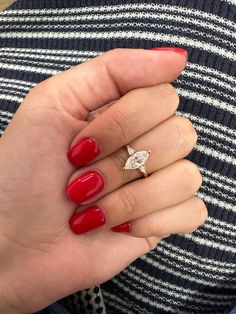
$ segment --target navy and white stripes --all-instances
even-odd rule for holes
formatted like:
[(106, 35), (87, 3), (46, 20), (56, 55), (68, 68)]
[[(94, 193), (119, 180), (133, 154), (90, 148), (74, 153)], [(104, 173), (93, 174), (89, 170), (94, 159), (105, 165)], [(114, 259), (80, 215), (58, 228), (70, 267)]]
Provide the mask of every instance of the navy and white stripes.
[(236, 147), (236, 4), (234, 0), (165, 0), (161, 1), (155, 0), (90, 0), (86, 1), (66, 0), (19, 0), (7, 10), (0, 14), (0, 134), (4, 131), (25, 95), (39, 82), (55, 74), (88, 60), (116, 47), (143, 48), (147, 49), (158, 46), (178, 46), (187, 49), (189, 53), (189, 62), (181, 75), (174, 83), (182, 100), (176, 114), (189, 118), (196, 128), (198, 135), (197, 145), (188, 158), (198, 165), (203, 177), (202, 187), (197, 194), (205, 201), (209, 211), (209, 217), (205, 224), (192, 234), (172, 236), (164, 241), (153, 251), (138, 259), (113, 279), (105, 283), (101, 287), (107, 313), (164, 313), (207, 314), (228, 313), (236, 303)]

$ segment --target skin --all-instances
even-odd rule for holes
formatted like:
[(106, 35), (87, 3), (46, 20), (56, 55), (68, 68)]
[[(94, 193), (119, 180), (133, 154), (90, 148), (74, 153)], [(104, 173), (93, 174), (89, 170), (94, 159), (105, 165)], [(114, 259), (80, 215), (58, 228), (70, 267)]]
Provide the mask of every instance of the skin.
[[(29, 313), (38, 311), (59, 299), (76, 291), (99, 284), (113, 277), (137, 258), (155, 248), (165, 234), (191, 232), (205, 221), (207, 213), (204, 203), (194, 195), (201, 184), (201, 176), (196, 166), (192, 163), (183, 159), (195, 145), (197, 137), (191, 122), (183, 118), (173, 116), (179, 102), (177, 94), (173, 87), (167, 83), (176, 79), (184, 68), (186, 63), (186, 56), (171, 52), (151, 51), (140, 49), (114, 49), (100, 56), (53, 77), (37, 85), (26, 97), (0, 140), (0, 296), (0, 313)], [(74, 212), (85, 208), (89, 203), (79, 208), (66, 196), (65, 189), (68, 183), (82, 172), (89, 169), (100, 171), (106, 183), (104, 190), (91, 201), (103, 207), (107, 216), (107, 223), (99, 229), (78, 236), (71, 232), (68, 222)], [(93, 163), (81, 169), (77, 170), (70, 164), (66, 156), (68, 151), (79, 139), (87, 136), (96, 138), (102, 148), (101, 153)], [(128, 154), (122, 147), (127, 144), (137, 149), (144, 147), (153, 150), (147, 165), (148, 172), (152, 175), (145, 179), (141, 177), (139, 171), (121, 171)], [(132, 221), (132, 231), (130, 235), (112, 232), (110, 228), (128, 220)], [(90, 113), (98, 110), (99, 114), (92, 121)], [(134, 129), (129, 126), (130, 119), (137, 125)]]

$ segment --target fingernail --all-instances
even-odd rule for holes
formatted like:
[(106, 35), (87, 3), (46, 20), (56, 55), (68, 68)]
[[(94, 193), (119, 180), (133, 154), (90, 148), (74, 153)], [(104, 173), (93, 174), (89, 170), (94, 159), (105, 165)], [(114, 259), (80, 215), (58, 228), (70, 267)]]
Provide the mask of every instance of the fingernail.
[(93, 171), (88, 171), (75, 179), (67, 186), (66, 191), (66, 192), (68, 196), (75, 204), (79, 204), (91, 198), (100, 192), (104, 187), (104, 181), (102, 177), (98, 172)]
[(104, 210), (99, 207), (95, 205), (89, 207), (81, 212), (76, 214), (72, 216), (69, 222), (70, 227), (72, 231), (76, 234), (82, 234), (89, 231), (97, 228), (105, 224), (106, 220), (105, 214)]
[(171, 234), (168, 234), (160, 236), (160, 239), (163, 239), (168, 237), (172, 235)]
[(130, 232), (131, 228), (131, 223), (129, 222), (125, 222), (125, 223), (118, 225), (110, 229), (113, 231), (116, 232)]
[(155, 47), (157, 48), (152, 48), (149, 50), (165, 51), (172, 51), (183, 55), (188, 56), (188, 52), (185, 49), (176, 47)]
[(91, 138), (85, 138), (71, 148), (67, 155), (70, 162), (75, 166), (79, 167), (83, 166), (87, 164), (97, 157), (100, 152), (100, 148), (96, 141)]

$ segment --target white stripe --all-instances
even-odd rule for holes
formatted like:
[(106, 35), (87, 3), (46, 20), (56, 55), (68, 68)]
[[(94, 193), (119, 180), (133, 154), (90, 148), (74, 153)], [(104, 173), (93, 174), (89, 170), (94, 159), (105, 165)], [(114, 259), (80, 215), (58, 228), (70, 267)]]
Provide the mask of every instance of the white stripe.
[[(158, 296), (158, 302), (155, 302), (150, 299), (139, 293), (138, 294), (133, 290), (132, 290), (125, 285), (121, 283), (115, 278), (113, 278), (112, 281), (120, 287), (126, 292), (130, 295), (134, 296), (136, 299), (140, 300), (144, 303), (148, 304), (156, 308), (160, 308), (163, 309), (168, 312), (174, 313), (176, 314), (176, 309), (173, 308), (169, 306), (167, 306), (161, 303), (160, 300), (162, 300), (165, 302), (169, 303), (173, 300), (169, 300), (164, 297), (160, 296)], [(184, 314), (186, 314), (187, 313), (179, 310), (178, 311), (177, 313)], [(143, 288), (141, 288), (138, 286), (135, 288), (139, 290)]]
[(222, 174), (215, 172), (209, 170), (203, 167), (199, 167), (199, 168), (201, 171), (202, 172), (217, 179), (219, 181), (227, 182), (229, 184), (236, 186), (236, 180), (233, 180), (228, 177), (222, 175)]
[(231, 21), (217, 15), (212, 14), (208, 12), (207, 13), (199, 10), (176, 6), (170, 5), (165, 5), (154, 3), (146, 4), (148, 3), (139, 3), (137, 4), (111, 5), (109, 6), (98, 6), (86, 7), (74, 8), (52, 9), (34, 9), (8, 10), (1, 13), (1, 15), (22, 15), (26, 14), (31, 15), (37, 15), (41, 16), (46, 15), (54, 15), (54, 14), (58, 16), (60, 14), (64, 15), (84, 13), (98, 12), (102, 13), (109, 12), (114, 12), (126, 10), (140, 10), (141, 12), (145, 11), (149, 11), (154, 12), (152, 11), (159, 10), (165, 12), (171, 12), (186, 15), (192, 15), (198, 18), (203, 19), (215, 21), (218, 25), (221, 23), (225, 28), (225, 24), (226, 25), (234, 30), (236, 25)]
[(201, 198), (206, 202), (217, 206), (233, 212), (236, 212), (236, 205), (228, 202), (227, 203), (214, 197), (205, 194), (205, 193), (197, 191), (196, 195)]
[[(220, 133), (217, 131), (204, 127), (195, 123), (193, 123), (194, 128), (199, 132), (202, 132), (203, 134), (207, 134), (211, 136), (213, 136), (220, 139), (223, 139), (223, 141), (231, 143), (235, 145), (236, 145), (236, 138), (234, 139), (225, 135)], [(206, 136), (201, 138), (207, 140)]]
[[(224, 184), (220, 183), (222, 182), (216, 181), (206, 176), (203, 176), (203, 182), (210, 183), (210, 185), (212, 185), (224, 190), (229, 191), (227, 192), (235, 193), (236, 196), (236, 188), (235, 188), (231, 186), (226, 185), (224, 182)], [(218, 189), (216, 192), (218, 193)], [(229, 197), (227, 196), (225, 195), (225, 197)]]
[(106, 297), (105, 304), (113, 304), (111, 305), (120, 311), (116, 312), (117, 313), (121, 313), (122, 309), (124, 314), (129, 314), (131, 313), (126, 311), (128, 311), (128, 307), (132, 307), (133, 310), (134, 306), (137, 311), (138, 309), (138, 313), (147, 314), (151, 314), (144, 308), (142, 308), (136, 304), (134, 305), (129, 303), (128, 305), (126, 297), (124, 300), (120, 298), (117, 294), (113, 295), (109, 292), (108, 293), (104, 290), (102, 288), (102, 295), (105, 295)]
[(198, 74), (200, 70), (201, 72), (205, 73), (208, 73), (212, 75), (210, 76), (214, 75), (220, 79), (220, 80), (223, 79), (232, 83), (232, 86), (235, 86), (236, 80), (234, 77), (219, 71), (215, 69), (211, 68), (201, 65), (188, 62), (186, 66), (186, 68), (192, 69), (197, 71)]
[(0, 38), (19, 38), (23, 39), (25, 38), (30, 39), (34, 38), (53, 39), (83, 39), (81, 38), (90, 39), (112, 39), (119, 38), (129, 39), (133, 38), (165, 42), (168, 41), (174, 44), (177, 44), (181, 46), (184, 45), (196, 48), (217, 54), (223, 57), (231, 60), (236, 61), (236, 54), (221, 47), (213, 45), (210, 43), (198, 40), (171, 34), (158, 33), (148, 32), (142, 32), (131, 30), (130, 31), (100, 32), (101, 33), (81, 32), (58, 33), (48, 32), (40, 32), (36, 33), (26, 32), (8, 32), (0, 33)]
[[(229, 252), (235, 254), (236, 252), (236, 248), (228, 245), (224, 245), (210, 240), (204, 239), (195, 235), (189, 234), (185, 234), (180, 236), (184, 236), (182, 237), (189, 239), (201, 245), (207, 246), (215, 249), (220, 250), (224, 252)], [(234, 287), (234, 289), (236, 289), (236, 285), (228, 286), (229, 287)]]
[(236, 106), (230, 104), (206, 95), (195, 92), (188, 90), (184, 90), (181, 88), (177, 88), (178, 93), (180, 93), (180, 95), (190, 99), (196, 100), (200, 102), (207, 103), (205, 104), (211, 105), (217, 108), (219, 108), (223, 110), (228, 111), (231, 113), (236, 114)]
[[(202, 299), (199, 293), (195, 290), (185, 289), (185, 288), (174, 285), (151, 276), (147, 273), (145, 273), (136, 267), (132, 266), (129, 266), (128, 270), (126, 269), (120, 274), (118, 280), (122, 276), (126, 281), (126, 276), (135, 281), (139, 281), (142, 283), (141, 287), (144, 288), (145, 286), (149, 288), (160, 292), (175, 298), (186, 300), (191, 300), (191, 303), (197, 303), (197, 302), (205, 304), (220, 305), (225, 305), (229, 304), (230, 300), (229, 299), (224, 301), (220, 300), (217, 300), (217, 295), (211, 294), (213, 300), (209, 300), (210, 294), (207, 293), (207, 298), (206, 294), (202, 294)], [(231, 296), (231, 299), (234, 299), (236, 297)], [(192, 299), (194, 294), (194, 300)]]
[[(146, 294), (151, 301), (150, 297), (158, 297), (158, 301), (160, 297), (160, 292), (161, 292), (166, 296), (160, 298), (168, 304), (166, 305), (170, 305), (176, 307), (174, 308), (179, 307), (182, 301), (178, 299), (181, 298), (186, 301), (187, 300), (188, 300), (187, 296), (183, 294), (182, 295), (175, 292), (173, 292), (169, 290), (168, 291), (164, 288), (160, 289), (160, 287), (156, 286), (155, 287), (147, 281), (146, 281), (139, 277), (135, 276), (130, 272), (126, 272), (125, 275), (121, 273), (117, 279), (117, 282), (122, 285), (123, 283), (120, 281), (124, 281), (126, 286), (130, 286), (133, 291), (137, 292), (137, 297), (140, 295), (144, 295), (144, 291), (149, 291), (153, 288), (154, 288), (155, 292), (151, 294), (151, 293)], [(194, 302), (189, 302), (187, 308), (188, 306), (188, 309), (196, 310), (200, 311), (205, 309), (204, 305), (202, 306), (198, 304), (197, 306), (193, 304), (195, 301), (194, 299)], [(140, 280), (140, 284), (138, 283), (137, 285), (137, 281), (139, 282)], [(210, 302), (207, 304), (209, 305), (212, 303)], [(168, 298), (166, 297), (169, 296)]]
[[(156, 278), (155, 276), (151, 276), (147, 273), (145, 273), (138, 268), (134, 266), (130, 265), (128, 269), (125, 269), (122, 273), (126, 274), (130, 274), (130, 272), (137, 273), (137, 277), (138, 276), (145, 278), (146, 282), (152, 282), (152, 287), (153, 289), (157, 287), (162, 286), (170, 290), (176, 290), (180, 292), (183, 298), (184, 294), (188, 297), (187, 295), (192, 295), (194, 296), (194, 301), (200, 302), (204, 303), (209, 301), (207, 300), (206, 299), (206, 293), (200, 291), (194, 290), (193, 290), (169, 283), (160, 279)], [(207, 292), (207, 299), (212, 298), (214, 303), (214, 301), (215, 301), (220, 304), (225, 304), (229, 302), (230, 301), (226, 301), (227, 300), (234, 300), (236, 296), (225, 295), (221, 295), (219, 296), (216, 294), (211, 293)], [(221, 300), (224, 299), (226, 300), (224, 301)], [(216, 299), (219, 298), (219, 300)], [(168, 290), (167, 293), (168, 295)], [(192, 298), (191, 296), (189, 297)]]
[[(198, 136), (199, 142), (203, 142), (203, 141), (207, 143), (210, 143), (213, 147), (214, 145), (214, 148), (213, 150), (219, 149), (218, 150), (224, 149), (223, 150), (227, 151), (227, 154), (236, 155), (236, 151), (235, 148), (233, 148), (228, 145), (218, 142), (215, 140), (213, 140), (207, 137), (205, 137), (201, 135), (200, 135)], [(235, 161), (236, 163), (236, 158)], [(205, 143), (204, 144), (205, 146)]]
[[(176, 277), (180, 277), (182, 279), (188, 280), (188, 281), (197, 283), (208, 286), (215, 287), (216, 283), (217, 282), (212, 282), (208, 280), (201, 279), (201, 278), (196, 277), (195, 278), (193, 273), (190, 275), (186, 274), (184, 270), (181, 272), (177, 270), (179, 267), (177, 269), (173, 269), (169, 267), (164, 265), (161, 263), (157, 261), (152, 260), (152, 259), (145, 255), (141, 257), (141, 258), (154, 267), (158, 267), (157, 268), (173, 275)], [(228, 284), (223, 282), (221, 284), (222, 287), (234, 289), (236, 288), (236, 285), (232, 284)], [(179, 235), (197, 242), (197, 237), (187, 234), (183, 235)]]
[[(233, 274), (236, 270), (232, 268), (228, 268), (227, 265), (226, 265), (219, 267), (219, 265), (216, 266), (212, 265), (207, 265), (201, 257), (196, 258), (194, 257), (186, 258), (186, 256), (177, 254), (166, 248), (165, 246), (159, 245), (157, 248), (157, 252), (162, 252), (165, 256), (165, 258), (160, 255), (158, 255), (158, 257), (154, 256), (154, 260), (158, 259), (159, 260), (164, 260), (168, 265), (168, 263), (175, 266), (179, 266), (176, 264), (178, 260), (179, 261), (186, 265), (188, 263), (190, 268), (186, 267), (188, 266), (183, 266), (191, 272), (191, 265), (194, 265), (203, 270), (202, 272), (200, 271), (196, 271), (203, 276), (205, 276), (210, 278), (214, 278), (214, 276), (218, 276), (223, 277), (227, 276), (227, 274)], [(169, 257), (174, 258), (172, 259), (176, 261), (173, 263), (170, 258), (170, 260), (168, 260)], [(210, 271), (212, 274), (207, 273)], [(215, 272), (219, 274), (214, 274), (214, 272)], [(222, 273), (222, 275), (220, 274), (219, 273)], [(152, 258), (152, 256), (149, 257)]]
[[(209, 229), (215, 231), (216, 231), (217, 235), (219, 233), (221, 233), (225, 235), (231, 236), (234, 235), (234, 240), (233, 240), (235, 244), (235, 240), (236, 232), (235, 230), (235, 234), (232, 234), (232, 230), (229, 230), (221, 228), (218, 226), (214, 226), (205, 222), (204, 224), (204, 228)], [(224, 240), (227, 239), (226, 241), (228, 241), (228, 236), (226, 239), (224, 235)], [(214, 235), (215, 237), (215, 232)], [(211, 232), (210, 234), (212, 234)], [(231, 241), (232, 243), (232, 240)]]
[[(223, 235), (219, 234), (219, 232), (214, 233), (213, 234), (211, 230), (209, 233), (209, 231), (201, 229), (199, 229), (195, 231), (195, 235), (199, 235), (200, 237), (209, 239), (212, 238), (214, 239), (214, 242), (223, 241), (228, 243), (226, 244), (234, 245), (235, 243), (235, 237), (236, 233), (234, 234), (233, 235), (231, 231), (231, 233), (225, 233), (230, 235), (230, 236), (226, 238), (225, 234)], [(211, 227), (213, 228), (209, 228), (209, 229), (218, 231), (217, 230), (218, 227)], [(233, 273), (235, 273), (234, 271)]]
[[(64, 69), (72, 66), (68, 64), (61, 64), (53, 62), (40, 62), (36, 60), (37, 61), (29, 60), (20, 59), (16, 60), (14, 57), (13, 62), (18, 62), (18, 65), (21, 66), (25, 64), (29, 66), (35, 65), (40, 67), (41, 66), (46, 67), (50, 67), (54, 68), (54, 67), (58, 68), (62, 68)], [(6, 63), (4, 64), (10, 63), (11, 65), (11, 58), (2, 58), (0, 59), (2, 62), (6, 61)]]
[(229, 134), (234, 136), (235, 138), (236, 136), (236, 130), (230, 128), (226, 126), (220, 124), (214, 121), (206, 120), (208, 119), (198, 116), (196, 116), (190, 113), (186, 113), (181, 111), (177, 111), (176, 114), (176, 115), (180, 115), (202, 124), (204, 125), (202, 126), (206, 126), (206, 125), (212, 128), (213, 130), (218, 129), (222, 132), (226, 134)]
[(10, 89), (5, 90), (9, 92), (14, 92), (14, 93), (16, 92), (11, 89), (13, 88), (14, 89), (18, 89), (22, 91), (23, 90), (28, 91), (32, 88), (29, 87), (16, 85), (15, 84), (1, 83), (1, 79), (0, 81), (0, 89), (4, 91), (4, 89), (1, 89), (1, 87), (7, 87), (12, 88)]
[[(204, 193), (209, 194), (210, 191), (211, 193), (219, 198), (223, 199), (227, 199), (227, 201), (230, 201), (234, 203), (235, 205), (236, 203), (236, 197), (232, 196), (229, 195), (224, 192), (220, 191), (219, 190), (214, 188), (210, 188), (210, 187), (204, 184), (201, 186), (201, 190), (202, 189)], [(206, 180), (203, 179), (204, 183), (205, 183)], [(235, 208), (236, 210), (236, 207)]]
[[(172, 15), (168, 13), (138, 12), (124, 12), (120, 13), (115, 14), (117, 15), (107, 13), (102, 15), (101, 14), (95, 15), (67, 15), (62, 17), (58, 16), (52, 17), (53, 16), (45, 17), (41, 16), (37, 17), (31, 17), (27, 16), (21, 17), (2, 17), (0, 14), (0, 21), (5, 22), (25, 22), (46, 22), (42, 25), (32, 25), (32, 30), (34, 29), (38, 30), (42, 30), (45, 28), (49, 28), (51, 29), (56, 28), (57, 30), (64, 29), (70, 30), (75, 28), (78, 24), (70, 24), (68, 25), (62, 24), (67, 22), (86, 21), (91, 21), (90, 28), (94, 28), (98, 30), (105, 27), (113, 28), (118, 27), (119, 30), (123, 27), (131, 25), (132, 26), (136, 25), (142, 27), (143, 25), (155, 27), (164, 28), (180, 29), (184, 27), (184, 30), (191, 33), (194, 33), (198, 36), (202, 36), (212, 38), (220, 43), (224, 43), (230, 46), (231, 42), (225, 39), (220, 38), (195, 29), (186, 27), (186, 24), (201, 26), (201, 29), (205, 27), (207, 30), (210, 29), (214, 31), (225, 35), (231, 37), (235, 38), (235, 33), (225, 28), (220, 27), (214, 24), (198, 19), (189, 18), (184, 16)], [(173, 21), (178, 23), (184, 23), (184, 26), (179, 27), (175, 27), (170, 25), (165, 24), (161, 24), (160, 20), (168, 20)], [(114, 20), (120, 19), (121, 23), (117, 22), (115, 23), (102, 23), (96, 24), (95, 22), (106, 20), (110, 21)], [(86, 24), (79, 24), (81, 30), (89, 26)], [(151, 19), (154, 21), (159, 21), (159, 24), (151, 23), (151, 24), (147, 21)], [(131, 20), (138, 18), (141, 21), (139, 22), (132, 23)], [(121, 21), (125, 19), (131, 19), (129, 23)], [(4, 25), (6, 26), (1, 28), (6, 29), (10, 26)], [(26, 25), (25, 29), (30, 28), (31, 26)], [(51, 22), (55, 22), (53, 25)], [(55, 23), (60, 23), (59, 25)], [(48, 25), (47, 22), (50, 22)], [(143, 19), (145, 22), (144, 24)]]
[(195, 147), (195, 150), (200, 151), (198, 152), (204, 153), (204, 154), (215, 158), (222, 161), (222, 162), (226, 162), (231, 164), (236, 165), (236, 158), (230, 156), (223, 153), (219, 152), (204, 145), (197, 144)]
[(5, 100), (9, 100), (15, 102), (21, 103), (22, 102), (24, 98), (10, 95), (0, 94), (0, 99)]
[[(235, 86), (229, 84), (219, 79), (217, 79), (211, 76), (207, 76), (206, 74), (196, 73), (185, 69), (181, 74), (181, 76), (185, 77), (189, 77), (197, 79), (201, 81), (206, 81), (211, 83), (211, 85), (215, 84), (216, 86), (220, 86), (225, 89), (227, 89), (231, 91), (236, 92), (236, 90)], [(224, 94), (221, 90), (221, 92), (216, 89), (212, 88), (211, 88), (208, 86), (201, 85), (201, 89), (202, 88), (205, 90), (209, 90), (213, 92), (226, 97), (230, 95), (227, 94)], [(196, 84), (191, 82), (185, 81), (184, 82), (185, 84), (189, 84), (191, 83), (195, 85), (195, 86), (199, 86), (201, 84)], [(183, 82), (182, 81), (184, 80), (179, 79), (175, 81)], [(232, 101), (236, 99), (232, 97)]]
[[(80, 63), (87, 61), (90, 58), (78, 57), (65, 57), (57, 56), (43, 55), (39, 55), (35, 53), (34, 54), (26, 53), (12, 52), (10, 53), (6, 51), (5, 53), (4, 51), (0, 53), (2, 58), (2, 56), (6, 55), (8, 58), (9, 61), (9, 57), (14, 57), (14, 61), (16, 62), (15, 58), (25, 58), (41, 60), (60, 61), (65, 61), (71, 63), (79, 62)], [(53, 65), (55, 65), (54, 62)], [(60, 66), (62, 66), (61, 63)], [(64, 65), (65, 67), (65, 64)]]
[(23, 97), (27, 94), (19, 91), (14, 91), (16, 90), (12, 91), (13, 90), (9, 91), (8, 89), (1, 88), (2, 86), (0, 83), (0, 93), (8, 93), (9, 97), (11, 92), (12, 93), (15, 94), (12, 96), (18, 96), (16, 95), (20, 96), (24, 96)]
[[(18, 80), (10, 78), (6, 78), (0, 77), (0, 83), (1, 81), (3, 82), (10, 83), (19, 84), (20, 86), (24, 85), (29, 86), (30, 89), (32, 87), (38, 84), (35, 83), (29, 82), (28, 81)], [(0, 53), (1, 55), (1, 51)]]
[(11, 120), (12, 119), (6, 118), (1, 117), (1, 114), (0, 116), (0, 122), (2, 125), (2, 122), (7, 122), (8, 124)]
[(3, 69), (7, 69), (19, 71), (30, 72), (45, 74), (54, 75), (58, 73), (60, 73), (61, 72), (53, 69), (38, 68), (36, 67), (27, 66), (23, 65), (9, 64), (0, 63), (0, 68)]
[(0, 115), (5, 116), (7, 116), (11, 118), (11, 116), (12, 118), (14, 114), (7, 111), (4, 111), (0, 110)]
[[(193, 261), (192, 259), (188, 266), (186, 262), (183, 258), (180, 258), (176, 255), (172, 256), (172, 258), (169, 258), (170, 254), (169, 254), (165, 256), (159, 255), (158, 258), (152, 258), (151, 256), (147, 257), (148, 261), (144, 258), (149, 264), (157, 266), (161, 265), (168, 268), (177, 269), (181, 271), (188, 276), (188, 272), (191, 275), (196, 275), (196, 278), (198, 278), (200, 274), (204, 279), (205, 280), (209, 279), (207, 280), (214, 282), (215, 280), (224, 281), (222, 280), (227, 281), (231, 273), (231, 277), (234, 273), (234, 269), (227, 273), (228, 272), (226, 272), (222, 274), (219, 273), (219, 269), (214, 269), (215, 272), (210, 273), (209, 271), (211, 270), (210, 265), (209, 267), (205, 269), (202, 266), (203, 270), (202, 271), (192, 267), (192, 265), (196, 265), (200, 267), (197, 263), (197, 261)], [(183, 262), (183, 264), (180, 264), (179, 261)]]
[(87, 55), (93, 57), (105, 53), (103, 52), (97, 51), (93, 51), (67, 50), (63, 50), (47, 49), (43, 49), (25, 48), (13, 48), (3, 47), (5, 48), (0, 48), (0, 52), (3, 51), (8, 51), (13, 53), (14, 52), (18, 53), (18, 51), (24, 53), (24, 52), (29, 53), (31, 52), (33, 54), (38, 53), (36, 54), (53, 55), (62, 55), (64, 54), (66, 56), (83, 56)]
[(234, 233), (235, 231), (236, 233), (236, 225), (234, 224), (229, 223), (231, 222), (226, 222), (219, 220), (216, 218), (209, 216), (207, 219), (207, 223), (208, 225), (211, 224), (219, 226), (223, 226), (221, 227), (228, 229), (232, 229)]
[[(167, 243), (166, 241), (162, 241), (161, 244), (166, 250), (175, 251), (178, 255), (182, 255), (187, 257), (185, 258), (188, 259), (190, 258), (194, 260), (198, 260), (200, 265), (200, 263), (205, 263), (211, 265), (215, 265), (219, 267), (220, 268), (224, 267), (231, 268), (235, 270), (235, 263), (230, 263), (226, 261), (224, 262), (219, 261), (206, 257), (202, 257), (192, 253), (186, 250), (180, 248), (175, 245)], [(157, 250), (158, 250), (160, 246), (157, 246)]]

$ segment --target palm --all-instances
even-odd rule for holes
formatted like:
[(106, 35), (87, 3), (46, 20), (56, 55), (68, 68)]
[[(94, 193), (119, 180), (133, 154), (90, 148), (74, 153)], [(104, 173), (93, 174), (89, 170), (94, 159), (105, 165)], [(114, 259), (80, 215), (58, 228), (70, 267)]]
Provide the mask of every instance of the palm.
[[(11, 247), (17, 257), (21, 251), (22, 260), (16, 263), (22, 263), (22, 272), (17, 274), (19, 281), (38, 282), (38, 292), (41, 288), (42, 299), (63, 296), (67, 293), (97, 284), (113, 275), (106, 270), (106, 259), (115, 264), (116, 254), (113, 241), (111, 249), (105, 255), (103, 249), (105, 241), (107, 248), (110, 239), (118, 236), (110, 231), (89, 233), (78, 237), (73, 234), (69, 228), (68, 221), (76, 207), (67, 197), (65, 193), (65, 187), (74, 168), (69, 163), (66, 155), (72, 137), (82, 129), (85, 123), (76, 119), (62, 111), (58, 112), (43, 109), (29, 110), (22, 103), (22, 107), (17, 113), (11, 124), (1, 140), (0, 145), (9, 140), (14, 141), (14, 154), (10, 151), (11, 147), (4, 147), (1, 151), (0, 173), (4, 181), (0, 182), (1, 186), (7, 186), (6, 192), (1, 197), (1, 204), (7, 203), (7, 207), (1, 206), (1, 222), (4, 230), (3, 235), (11, 241)], [(69, 288), (63, 284), (72, 274), (72, 268), (74, 278)], [(47, 288), (45, 285), (40, 286), (42, 282), (40, 277), (42, 273), (47, 274)], [(29, 263), (27, 258), (29, 254), (35, 256)], [(114, 272), (117, 272), (117, 268), (114, 264)], [(14, 129), (14, 121), (18, 127)]]

